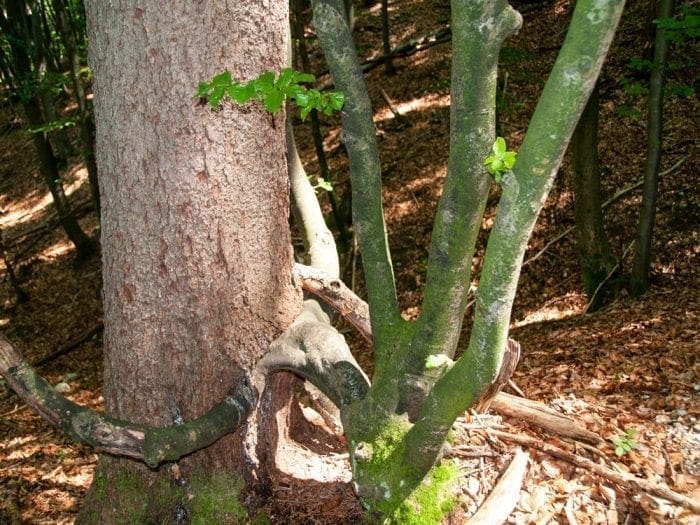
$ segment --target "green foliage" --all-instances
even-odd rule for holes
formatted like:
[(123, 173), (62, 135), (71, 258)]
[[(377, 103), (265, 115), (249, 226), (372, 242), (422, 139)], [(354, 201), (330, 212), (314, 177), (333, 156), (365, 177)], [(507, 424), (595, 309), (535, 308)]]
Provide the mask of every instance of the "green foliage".
[(665, 32), (665, 37), (671, 42), (677, 44), (684, 44), (690, 40), (700, 38), (700, 8), (692, 6), (684, 6), (681, 10), (681, 14), (680, 18), (665, 18), (654, 20), (657, 27)]
[(636, 428), (631, 427), (622, 434), (612, 439), (612, 441), (615, 446), (615, 455), (622, 456), (628, 453), (637, 448), (637, 444), (634, 438), (634, 436), (637, 432)]
[(40, 125), (42, 126), (32, 127), (27, 130), (27, 134), (45, 133), (49, 133), (57, 130), (64, 129), (74, 126), (78, 123), (78, 116), (61, 119), (59, 119)]
[(327, 115), (340, 110), (344, 104), (344, 94), (339, 92), (321, 92), (314, 88), (306, 88), (301, 84), (312, 83), (315, 79), (314, 75), (284, 68), (276, 79), (274, 72), (265, 72), (246, 83), (241, 83), (233, 80), (230, 71), (225, 71), (217, 75), (209, 82), (200, 82), (196, 96), (208, 100), (213, 109), (217, 107), (223, 99), (227, 96), (235, 102), (242, 105), (254, 100), (262, 102), (266, 110), (274, 114), (278, 112), (287, 99), (293, 99), (300, 108), (300, 113), (303, 120), (313, 108)]
[(327, 192), (332, 192), (333, 190), (333, 183), (321, 177), (317, 177), (317, 184), (313, 187), (315, 188), (319, 188), (324, 190)]
[(484, 163), (487, 167), (488, 171), (494, 178), (497, 183), (501, 183), (504, 173), (512, 169), (515, 163), (517, 156), (516, 152), (507, 150), (505, 139), (498, 136), (492, 147), (492, 155), (490, 155), (485, 159)]
[[(697, 78), (692, 77), (695, 66), (694, 53), (683, 50), (700, 36), (700, 10), (696, 7), (685, 6), (678, 17), (658, 19), (654, 21), (658, 29), (663, 30), (666, 37), (677, 51), (669, 56), (667, 68), (672, 75), (668, 75), (668, 87), (667, 92), (670, 96), (684, 98), (692, 97), (697, 91)], [(654, 68), (653, 61), (636, 56), (630, 59), (628, 66), (630, 74), (622, 77), (619, 82), (624, 92), (631, 97), (639, 97), (646, 96), (648, 92), (647, 82), (650, 74)], [(642, 113), (624, 104), (619, 106), (617, 111), (620, 116), (638, 118)]]
[(438, 368), (444, 366), (448, 367), (453, 365), (454, 363), (449, 357), (443, 354), (437, 354), (433, 355), (429, 355), (426, 361), (425, 366), (427, 370)]

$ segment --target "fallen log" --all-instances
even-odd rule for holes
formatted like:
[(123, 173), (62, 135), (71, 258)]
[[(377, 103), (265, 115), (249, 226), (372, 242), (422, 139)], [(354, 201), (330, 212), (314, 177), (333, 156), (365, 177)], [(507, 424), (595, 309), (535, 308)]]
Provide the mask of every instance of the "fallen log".
[(504, 416), (518, 419), (557, 435), (592, 444), (597, 445), (604, 441), (599, 435), (586, 429), (575, 423), (572, 419), (561, 414), (540, 402), (527, 399), (501, 392), (491, 401), (491, 409)]

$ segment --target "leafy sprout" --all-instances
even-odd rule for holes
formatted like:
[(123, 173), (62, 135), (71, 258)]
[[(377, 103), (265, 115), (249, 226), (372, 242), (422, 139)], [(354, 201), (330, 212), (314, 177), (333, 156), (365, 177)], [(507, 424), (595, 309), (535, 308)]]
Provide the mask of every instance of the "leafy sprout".
[(276, 78), (274, 72), (268, 71), (245, 83), (234, 81), (229, 70), (215, 75), (210, 82), (200, 82), (196, 96), (207, 100), (213, 108), (218, 107), (221, 101), (228, 97), (238, 104), (242, 105), (254, 100), (262, 102), (266, 110), (274, 114), (279, 111), (287, 99), (293, 99), (300, 109), (300, 114), (303, 120), (313, 108), (327, 115), (331, 115), (335, 111), (342, 109), (345, 99), (344, 94), (339, 92), (322, 92), (314, 88), (306, 88), (302, 84), (312, 83), (315, 79), (314, 75), (284, 68)]
[(612, 441), (615, 446), (615, 454), (618, 456), (622, 456), (628, 453), (637, 448), (637, 444), (633, 436), (637, 433), (637, 428), (631, 427), (622, 434), (612, 439)]
[(487, 167), (488, 172), (494, 177), (496, 183), (500, 184), (503, 178), (503, 174), (513, 168), (517, 157), (517, 153), (513, 151), (508, 151), (506, 145), (505, 139), (498, 136), (492, 147), (492, 155), (490, 155), (485, 159), (484, 163)]

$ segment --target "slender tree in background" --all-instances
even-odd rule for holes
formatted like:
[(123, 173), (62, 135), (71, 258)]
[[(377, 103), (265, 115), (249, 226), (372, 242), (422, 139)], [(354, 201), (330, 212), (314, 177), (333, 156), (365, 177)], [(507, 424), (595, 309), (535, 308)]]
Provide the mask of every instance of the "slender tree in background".
[(382, 46), (385, 59), (385, 74), (390, 75), (394, 74), (395, 70), (391, 56), (390, 29), (390, 23), (388, 5), (388, 0), (381, 0), (381, 12), (382, 34)]
[(598, 287), (604, 283), (615, 266), (616, 262), (610, 250), (603, 220), (599, 158), (598, 153), (598, 124), (599, 108), (598, 85), (595, 86), (572, 137), (571, 147), (573, 170), (574, 207), (577, 247), (585, 291), (593, 310), (604, 304), (606, 293)]
[[(636, 239), (630, 286), (633, 295), (641, 295), (648, 290), (651, 261), (652, 237), (658, 193), (658, 179), (662, 150), (663, 114), (663, 103), (669, 42), (663, 29), (657, 27), (655, 31), (653, 64), (651, 72), (648, 105), (647, 136), (647, 156), (645, 165), (642, 203)], [(658, 7), (658, 19), (668, 18), (672, 16), (675, 4), (675, 0), (659, 0)]]
[(30, 51), (33, 47), (33, 34), (29, 26), (30, 20), (27, 14), (28, 7), (23, 0), (6, 0), (4, 8), (0, 14), (0, 28), (7, 36), (12, 56), (13, 79), (15, 83), (13, 87), (18, 96), (30, 128), (35, 128), (31, 135), (36, 149), (43, 178), (51, 194), (63, 228), (71, 241), (75, 245), (77, 258), (82, 260), (93, 252), (95, 246), (79, 225), (72, 211), (63, 189), (57, 160), (47, 136), (47, 132), (42, 130), (46, 124), (40, 95), (45, 86), (39, 73), (33, 65)]
[(86, 35), (84, 31), (84, 20), (80, 12), (66, 0), (53, 0), (57, 26), (66, 53), (66, 57), (69, 67), (69, 75), (78, 109), (81, 145), (81, 154), (84, 160), (88, 174), (93, 202), (98, 218), (100, 214), (100, 202), (97, 169), (94, 151), (95, 132), (94, 123), (82, 78), (82, 61), (80, 47), (86, 43)]
[[(290, 19), (292, 42), (293, 63), (299, 71), (311, 72), (305, 33), (305, 22), (303, 16), (303, 9), (305, 4), (303, 0), (293, 0), (290, 4)], [(327, 161), (318, 113), (316, 109), (312, 109), (309, 115), (313, 140), (319, 166), (320, 177), (332, 185), (335, 179), (332, 174)], [(342, 252), (347, 251), (351, 235), (348, 229), (349, 224), (335, 194), (331, 191), (326, 193), (330, 205), (334, 223), (337, 231), (339, 244)]]
[[(217, 72), (228, 67), (232, 78), (246, 80), (283, 67), (287, 42), (286, 3), (233, 5), (178, 1), (165, 4), (115, 0), (107, 5), (93, 0), (88, 5), (102, 195), (110, 202), (103, 215), (105, 323), (105, 406), (116, 421), (73, 406), (67, 410), (55, 392), (47, 390), (6, 341), (0, 339), (0, 367), (9, 384), (46, 413), (74, 435), (108, 451), (142, 459), (156, 471), (125, 459), (103, 457), (81, 518), (83, 522), (159, 522), (194, 517), (205, 522), (235, 522), (234, 509), (218, 520), (199, 505), (203, 494), (231, 494), (239, 481), (261, 473), (274, 450), (274, 433), (257, 433), (259, 466), (255, 461), (255, 425), (275, 407), (263, 389), (267, 376), (275, 370), (292, 370), (318, 387), (339, 407), (348, 444), (355, 488), (374, 521), (434, 510), (405, 505), (428, 485), (439, 495), (457, 476), (440, 458), (447, 435), (457, 416), (502, 385), (514, 368), (520, 346), (508, 338), (510, 315), (522, 262), (530, 234), (603, 63), (623, 7), (621, 0), (578, 0), (567, 36), (537, 105), (517, 159), (494, 134), (497, 58), (504, 40), (519, 29), (522, 17), (504, 0), (454, 0), (452, 6), (453, 47), (450, 150), (447, 173), (433, 231), (423, 303), (417, 321), (405, 321), (399, 309), (381, 202), (381, 172), (372, 110), (341, 0), (313, 0), (314, 25), (337, 89), (344, 93), (343, 136), (352, 172), (353, 216), (367, 287), (375, 365), (371, 384), (349, 353), (343, 339), (312, 300), (303, 305), (293, 284), (287, 214), (287, 182), (284, 164), (284, 114), (267, 115), (259, 103), (215, 112), (191, 97), (193, 81), (210, 78), (221, 95), (242, 93)], [(502, 196), (484, 257), (470, 339), (461, 358), (454, 361), (465, 310), (476, 241), (492, 179), (502, 186)], [(221, 410), (249, 415), (257, 393), (263, 399), (246, 428), (211, 445), (213, 433), (202, 438), (198, 421)], [(230, 431), (230, 417), (214, 418), (222, 434)], [(343, 290), (342, 282), (331, 278), (324, 290)], [(296, 269), (297, 278), (306, 283), (310, 268)]]

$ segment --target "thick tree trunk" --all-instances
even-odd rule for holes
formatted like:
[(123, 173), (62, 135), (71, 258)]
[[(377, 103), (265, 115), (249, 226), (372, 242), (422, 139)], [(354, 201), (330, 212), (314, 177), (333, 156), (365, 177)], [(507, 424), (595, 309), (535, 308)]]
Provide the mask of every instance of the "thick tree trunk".
[(577, 243), (584, 288), (589, 300), (593, 300), (592, 307), (595, 309), (604, 303), (605, 294), (598, 290), (616, 264), (615, 260), (610, 251), (603, 220), (598, 147), (598, 116), (599, 112), (598, 87), (595, 86), (573, 135), (571, 145), (573, 169), (574, 207)]
[[(225, 108), (216, 113), (193, 97), (198, 82), (228, 68), (236, 79), (248, 80), (267, 70), (280, 70), (286, 63), (288, 15), (287, 2), (241, 3), (115, 0), (109, 3), (87, 2), (91, 64), (94, 76), (97, 153), (103, 209), (102, 234), (104, 273), (105, 375), (104, 394), (106, 411), (117, 417), (148, 425), (169, 425), (194, 419), (222, 400), (233, 384), (243, 380), (277, 335), (291, 322), (301, 307), (300, 293), (291, 283), (292, 255), (288, 224), (288, 185), (285, 156), (285, 116), (269, 116), (259, 104)], [(197, 521), (205, 523), (242, 523), (236, 494), (256, 474), (256, 421), (253, 417), (247, 427), (176, 463), (153, 471), (124, 459), (103, 457), (81, 518), (84, 523)], [(217, 502), (207, 510), (206, 500)]]

